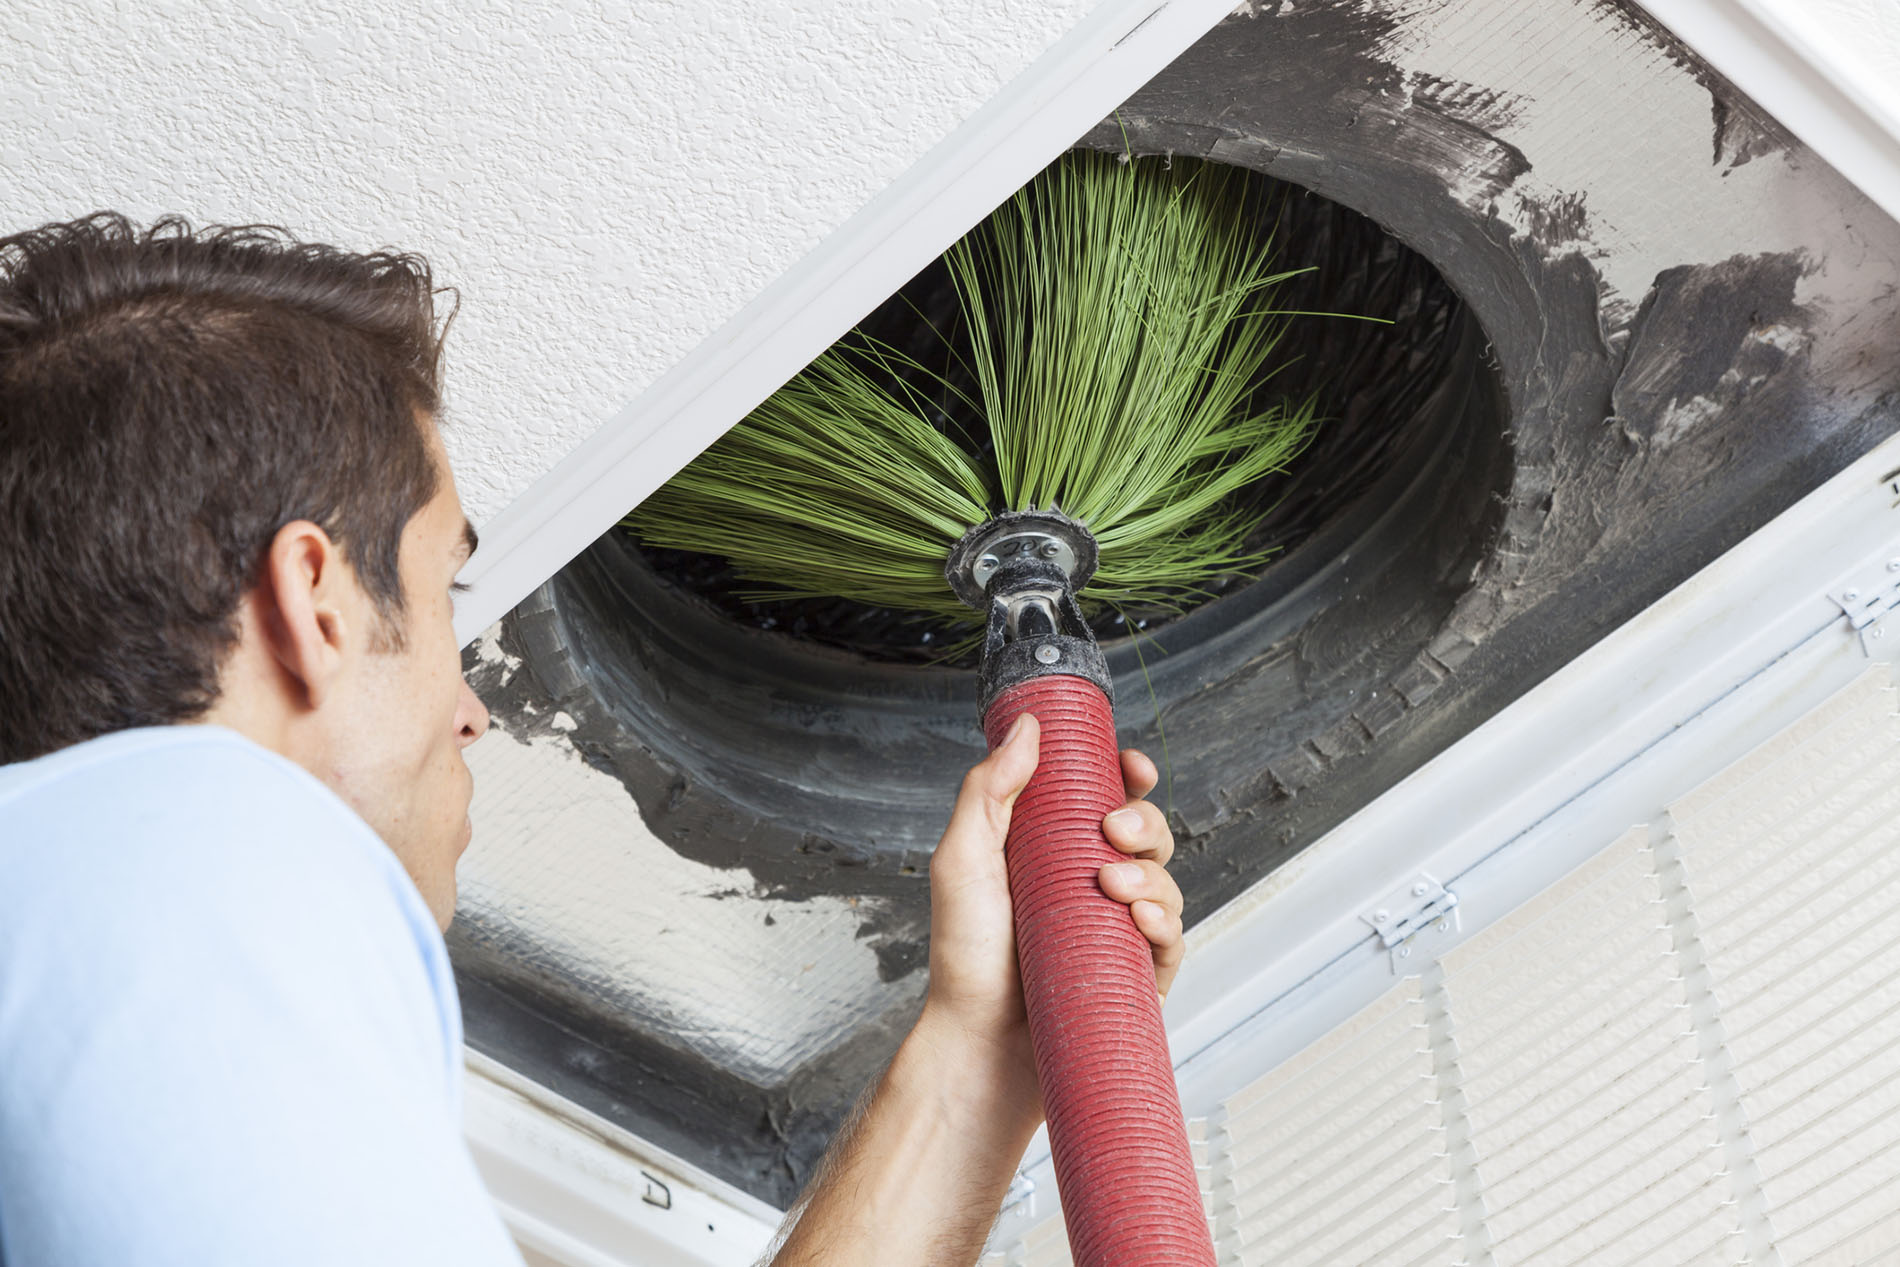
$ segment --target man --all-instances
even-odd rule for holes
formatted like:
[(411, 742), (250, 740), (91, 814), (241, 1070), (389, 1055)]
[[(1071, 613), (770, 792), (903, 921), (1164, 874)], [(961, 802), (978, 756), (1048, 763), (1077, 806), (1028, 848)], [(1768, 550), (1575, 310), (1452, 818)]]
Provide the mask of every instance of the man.
[[(468, 842), (471, 779), (461, 751), (486, 731), (487, 712), (461, 679), (451, 620), (454, 578), (475, 547), (435, 427), (439, 341), (427, 266), (414, 256), (349, 254), (256, 228), (194, 232), (172, 220), (146, 231), (106, 215), (0, 240), (0, 1261), (10, 1267), (78, 1265), (518, 1262), (459, 1137), (460, 1018), (441, 934), (454, 912), (454, 864)], [(1040, 1112), (1016, 972), (1002, 846), (1011, 804), (1036, 765), (1034, 720), (968, 775), (931, 868), (933, 930), (928, 998), (919, 1020), (806, 1196), (778, 1263), (971, 1263)], [(1158, 989), (1166, 992), (1181, 956), (1180, 893), (1163, 869), (1173, 845), (1159, 812), (1137, 799), (1154, 785), (1153, 765), (1132, 752), (1123, 759), (1132, 800), (1105, 828), (1129, 859), (1100, 877), (1154, 946)]]

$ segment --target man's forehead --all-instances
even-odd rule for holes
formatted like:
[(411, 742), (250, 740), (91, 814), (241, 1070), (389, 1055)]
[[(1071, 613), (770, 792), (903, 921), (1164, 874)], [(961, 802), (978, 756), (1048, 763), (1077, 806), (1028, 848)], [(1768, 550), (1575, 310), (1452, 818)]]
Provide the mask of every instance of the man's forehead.
[(423, 426), (438, 474), (438, 483), (434, 495), (411, 523), (433, 545), (433, 541), (446, 541), (451, 557), (463, 561), (473, 555), (479, 543), (478, 534), (464, 513), (453, 469), (436, 419), (421, 413), (417, 420)]

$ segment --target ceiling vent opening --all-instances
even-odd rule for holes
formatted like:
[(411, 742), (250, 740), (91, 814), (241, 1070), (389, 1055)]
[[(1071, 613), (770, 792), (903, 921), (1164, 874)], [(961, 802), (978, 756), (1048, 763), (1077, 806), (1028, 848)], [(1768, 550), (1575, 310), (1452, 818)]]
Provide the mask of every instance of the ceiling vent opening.
[[(1148, 638), (1157, 663), (1176, 648), (1160, 632), (1207, 601), (1226, 601), (1264, 575), (1273, 593), (1283, 596), (1391, 506), (1424, 522), (1451, 521), (1467, 528), (1485, 516), (1487, 482), (1502, 496), (1508, 464), (1496, 378), (1482, 362), (1484, 342), (1461, 302), (1428, 262), (1365, 218), (1335, 202), (1239, 168), (1243, 180), (1231, 193), (1280, 245), (1273, 268), (1298, 273), (1275, 290), (1271, 306), (1296, 314), (1255, 386), (1266, 400), (1315, 401), (1321, 424), (1290, 472), (1270, 473), (1241, 497), (1269, 509), (1241, 548), (1270, 553), (1271, 565), (1215, 578), (1207, 593), (1181, 599), (1184, 608), (1102, 608), (1092, 620), (1099, 641)], [(968, 669), (975, 664), (976, 621), (946, 622), (839, 598), (767, 598), (720, 556), (629, 541), (638, 569), (658, 579), (657, 593), (643, 583), (627, 619), (654, 629), (682, 624), (681, 601), (775, 636), (757, 646), (783, 653), (785, 641), (830, 648), (873, 663)], [(948, 372), (961, 392), (976, 390), (968, 371), (969, 335), (948, 265), (940, 258), (865, 318), (851, 337), (895, 349), (917, 367), (899, 376), (903, 390), (929, 395), (944, 429), (954, 436), (980, 435), (983, 424), (936, 376)], [(1436, 485), (1428, 506), (1407, 497), (1414, 485)], [(1192, 646), (1207, 636), (1189, 621), (1179, 641)], [(1256, 608), (1274, 599), (1254, 594)]]
[[(1188, 822), (1227, 817), (1275, 794), (1258, 755), (1299, 750), (1360, 707), (1403, 703), (1438, 632), (1493, 544), (1513, 470), (1500, 386), (1484, 355), (1489, 340), (1430, 264), (1355, 211), (1290, 187), (1265, 203), (1279, 212), (1280, 268), (1311, 269), (1274, 296), (1276, 307), (1379, 317), (1392, 324), (1309, 316), (1290, 325), (1285, 390), (1293, 400), (1318, 392), (1324, 423), (1289, 475), (1270, 476), (1260, 495), (1278, 500), (1254, 541), (1278, 550), (1256, 574), (1180, 616), (1129, 610), (1143, 630), (1132, 635), (1107, 611), (1096, 620), (1119, 689), (1117, 721), (1126, 742), (1167, 754), (1172, 801)], [(712, 866), (744, 866), (766, 889), (791, 898), (836, 884), (839, 870), (861, 891), (918, 897), (922, 869), (944, 823), (957, 772), (981, 756), (973, 665), (942, 662), (943, 645), (961, 632), (839, 599), (745, 602), (739, 595), (755, 588), (714, 556), (641, 547), (627, 531), (609, 532), (523, 606), (560, 630), (553, 645), (521, 648), (543, 681), (579, 679), (588, 689), (560, 704), (576, 723), (571, 738), (624, 781), (650, 827), (680, 851)], [(890, 342), (905, 341), (931, 308), (952, 297), (939, 265), (906, 286), (865, 323)]]
[[(1195, 157), (1250, 170), (1284, 190), (1283, 262), (1314, 267), (1295, 306), (1397, 318), (1397, 325), (1302, 321), (1327, 423), (1290, 478), (1271, 560), (1256, 577), (1138, 639), (1109, 639), (1124, 741), (1167, 752), (1179, 875), (1193, 919), (1210, 914), (1786, 507), (1895, 427), (1876, 350), (1900, 325), (1892, 290), (1900, 233), (1738, 96), (1621, 4), (1576, 4), (1565, 47), (1615, 70), (1550, 97), (1606, 128), (1640, 116), (1642, 133), (1579, 149), (1581, 127), (1526, 133), (1535, 84), (1486, 85), (1481, 75), (1533, 76), (1498, 49), (1551, 43), (1527, 9), (1522, 32), (1468, 30), (1342, 0), (1229, 18), (1080, 142), (1091, 149)], [(773, 1202), (789, 1202), (851, 1100), (889, 1054), (922, 995), (929, 857), (961, 768), (979, 752), (973, 674), (908, 641), (915, 631), (835, 607), (737, 603), (717, 569), (640, 548), (615, 528), (551, 578), (468, 652), (468, 669), (503, 734), (471, 750), (471, 762), (562, 755), (562, 768), (520, 762), (499, 782), (528, 809), (535, 839), (493, 841), (486, 820), (452, 941), (472, 1044), (636, 1133)], [(655, 915), (671, 944), (595, 894), (675, 885), (675, 862), (711, 879)], [(1709, 170), (1673, 169), (1642, 198), (1631, 198), (1628, 151), (1681, 134)], [(602, 800), (585, 824), (567, 810), (570, 766)], [(1759, 215), (1762, 200), (1801, 198), (1799, 223)], [(585, 857), (547, 844), (591, 831), (600, 841)], [(568, 888), (542, 901), (532, 887), (565, 867)], [(929, 302), (929, 272), (909, 298)]]

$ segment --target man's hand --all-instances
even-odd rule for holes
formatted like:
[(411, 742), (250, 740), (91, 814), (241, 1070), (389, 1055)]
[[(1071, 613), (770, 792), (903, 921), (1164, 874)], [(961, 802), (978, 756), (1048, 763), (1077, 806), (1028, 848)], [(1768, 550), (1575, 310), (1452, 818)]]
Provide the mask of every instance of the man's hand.
[[(1036, 768), (1040, 730), (1033, 716), (1024, 716), (999, 748), (969, 772), (931, 866), (932, 927), (929, 987), (924, 1010), (859, 1118), (841, 1130), (774, 1263), (876, 1267), (973, 1263), (1021, 1156), (1042, 1115), (1017, 964), (1004, 849), (1011, 809)], [(1157, 990), (1165, 997), (1182, 960), (1182, 894), (1164, 868), (1174, 845), (1161, 811), (1142, 799), (1157, 783), (1153, 763), (1136, 751), (1120, 755), (1129, 801), (1104, 819), (1105, 836), (1128, 860), (1101, 868), (1102, 891), (1130, 907), (1130, 917), (1154, 948)]]
[[(1005, 1053), (1013, 1074), (1010, 1101), (1028, 1116), (1032, 1128), (1041, 1118), (1016, 957), (1004, 846), (1013, 804), (1036, 769), (1040, 729), (1033, 715), (1024, 714), (1004, 743), (967, 774), (949, 824), (931, 863), (932, 921), (929, 994), (919, 1030), (945, 1029), (947, 1042), (965, 1041)], [(1165, 867), (1173, 852), (1173, 837), (1159, 808), (1143, 799), (1158, 782), (1154, 764), (1132, 748), (1120, 754), (1128, 801), (1104, 820), (1106, 839), (1130, 860), (1102, 867), (1099, 880), (1106, 895), (1130, 906), (1132, 920), (1154, 948), (1158, 992), (1165, 998), (1183, 957), (1182, 894)]]

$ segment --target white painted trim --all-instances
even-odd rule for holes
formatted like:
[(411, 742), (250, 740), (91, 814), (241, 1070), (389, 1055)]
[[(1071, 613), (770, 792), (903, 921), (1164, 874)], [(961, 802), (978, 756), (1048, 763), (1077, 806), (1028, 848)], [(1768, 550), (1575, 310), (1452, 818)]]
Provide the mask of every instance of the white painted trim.
[(748, 1267), (761, 1257), (777, 1229), (779, 1211), (641, 1140), (479, 1053), (468, 1051), (463, 1128), (479, 1171), (510, 1233), (523, 1246), (570, 1267)]
[(1900, 219), (1900, 124), (1856, 70), (1833, 55), (1824, 41), (1815, 40), (1776, 3), (1766, 0), (1641, 0), (1642, 6), (1674, 34), (1894, 217)]
[(1234, 0), (1103, 0), (1078, 25), (981, 109), (631, 404), (599, 429), (482, 528), (483, 546), (461, 578), (472, 587), (457, 603), (457, 632), (465, 645), (538, 586), (858, 321), (1233, 10)]

